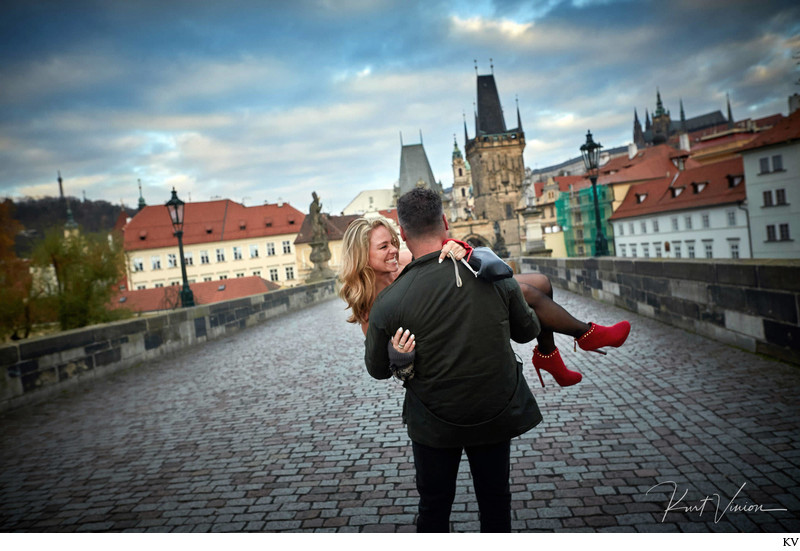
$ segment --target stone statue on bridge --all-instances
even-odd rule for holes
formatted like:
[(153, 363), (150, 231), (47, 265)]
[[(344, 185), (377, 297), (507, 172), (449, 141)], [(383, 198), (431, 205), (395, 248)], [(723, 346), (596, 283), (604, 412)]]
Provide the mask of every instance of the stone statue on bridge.
[(501, 229), (498, 221), (494, 222), (495, 241), (492, 248), (496, 255), (502, 258), (509, 256), (509, 252), (506, 247), (504, 238), (503, 238)]
[(313, 200), (309, 207), (309, 216), (312, 235), (310, 243), (312, 251), (310, 255), (310, 259), (314, 264), (314, 268), (306, 279), (307, 284), (335, 277), (335, 272), (328, 267), (328, 262), (332, 256), (328, 245), (327, 226), (327, 217), (322, 211), (322, 205), (316, 192), (312, 192)]

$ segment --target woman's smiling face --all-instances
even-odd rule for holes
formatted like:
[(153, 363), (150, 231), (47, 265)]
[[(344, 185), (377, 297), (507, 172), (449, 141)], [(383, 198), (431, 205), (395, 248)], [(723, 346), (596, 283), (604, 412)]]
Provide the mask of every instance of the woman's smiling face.
[(379, 225), (374, 228), (370, 233), (369, 260), (369, 265), (377, 274), (397, 271), (399, 267), (398, 262), (398, 248), (392, 241), (392, 235), (386, 227)]

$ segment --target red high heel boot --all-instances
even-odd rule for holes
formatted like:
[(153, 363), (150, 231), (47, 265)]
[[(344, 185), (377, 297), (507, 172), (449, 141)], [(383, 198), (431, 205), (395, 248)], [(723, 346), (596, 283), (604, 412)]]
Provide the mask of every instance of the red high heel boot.
[(540, 353), (536, 345), (533, 351), (532, 362), (543, 388), (545, 386), (541, 375), (540, 370), (544, 370), (552, 375), (560, 386), (571, 386), (576, 384), (581, 381), (582, 375), (578, 372), (567, 369), (561, 358), (557, 348), (550, 354), (544, 355)]
[(575, 344), (584, 350), (596, 352), (605, 355), (607, 352), (598, 349), (608, 346), (615, 347), (621, 346), (627, 338), (630, 332), (631, 327), (629, 321), (623, 321), (609, 327), (598, 325), (594, 323), (590, 322), (591, 328), (579, 338), (575, 339)]

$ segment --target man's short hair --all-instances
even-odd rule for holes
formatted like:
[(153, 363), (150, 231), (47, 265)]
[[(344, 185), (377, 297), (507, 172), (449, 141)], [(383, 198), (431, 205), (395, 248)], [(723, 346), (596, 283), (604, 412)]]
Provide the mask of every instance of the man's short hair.
[(415, 188), (399, 198), (397, 205), (398, 222), (409, 239), (438, 232), (444, 230), (442, 201), (438, 193), (430, 189), (420, 188)]

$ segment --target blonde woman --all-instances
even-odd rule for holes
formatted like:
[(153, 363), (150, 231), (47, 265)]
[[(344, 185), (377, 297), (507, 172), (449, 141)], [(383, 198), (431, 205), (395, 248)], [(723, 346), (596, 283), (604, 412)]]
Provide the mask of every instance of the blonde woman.
[[(400, 251), (399, 237), (388, 221), (382, 218), (368, 219), (359, 217), (348, 226), (343, 239), (343, 261), (339, 276), (341, 283), (340, 296), (345, 300), (351, 312), (347, 322), (360, 324), (365, 335), (369, 322), (369, 312), (378, 294), (392, 283), (411, 259), (409, 251)], [(549, 372), (562, 387), (578, 384), (582, 377), (580, 373), (567, 369), (554, 342), (554, 332), (572, 336), (582, 349), (605, 354), (600, 348), (608, 346), (617, 347), (623, 344), (630, 331), (630, 322), (624, 321), (609, 327), (579, 321), (552, 300), (552, 285), (544, 274), (514, 274), (526, 301), (538, 316), (542, 329), (533, 352), (532, 362), (544, 387), (540, 369)], [(415, 347), (414, 336), (409, 331), (399, 327), (391, 341), (397, 363), (408, 360)], [(449, 240), (443, 244), (440, 262), (450, 255), (458, 262), (467, 255), (467, 250), (456, 242)]]

